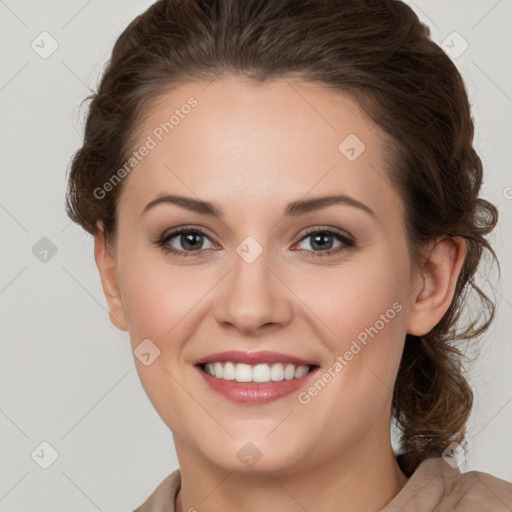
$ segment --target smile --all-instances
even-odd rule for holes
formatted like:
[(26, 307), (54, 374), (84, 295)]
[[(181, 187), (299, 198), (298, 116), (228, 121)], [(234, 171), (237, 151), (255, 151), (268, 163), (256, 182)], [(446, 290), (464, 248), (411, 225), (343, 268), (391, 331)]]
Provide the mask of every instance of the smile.
[(196, 366), (201, 376), (210, 389), (232, 402), (248, 405), (255, 405), (267, 403), (287, 396), (300, 391), (317, 371), (320, 367), (316, 365), (311, 366), (276, 363), (269, 365), (265, 364), (249, 365), (241, 363), (228, 362), (205, 363)]
[(259, 383), (276, 382), (301, 378), (308, 373), (314, 367), (307, 365), (298, 365), (282, 363), (249, 365), (248, 364), (229, 362), (218, 362), (205, 364), (202, 369), (210, 375), (214, 377), (229, 381), (235, 380), (240, 383), (243, 382), (255, 382)]

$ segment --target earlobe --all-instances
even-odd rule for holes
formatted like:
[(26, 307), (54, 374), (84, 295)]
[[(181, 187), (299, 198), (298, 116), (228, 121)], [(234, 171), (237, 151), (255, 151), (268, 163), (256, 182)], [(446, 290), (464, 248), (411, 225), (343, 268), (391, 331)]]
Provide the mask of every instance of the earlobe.
[(407, 327), (407, 333), (412, 335), (421, 336), (428, 333), (442, 318), (451, 305), (459, 275), (467, 253), (467, 246), (464, 237), (458, 236), (454, 237), (447, 237), (437, 240), (426, 256), (422, 268), (417, 271), (424, 284), (419, 293), (413, 295)]
[(115, 260), (109, 249), (105, 236), (102, 221), (97, 221), (98, 231), (94, 236), (94, 256), (100, 275), (102, 286), (108, 306), (110, 320), (119, 330), (127, 331), (126, 322), (120, 291), (117, 279), (117, 270)]

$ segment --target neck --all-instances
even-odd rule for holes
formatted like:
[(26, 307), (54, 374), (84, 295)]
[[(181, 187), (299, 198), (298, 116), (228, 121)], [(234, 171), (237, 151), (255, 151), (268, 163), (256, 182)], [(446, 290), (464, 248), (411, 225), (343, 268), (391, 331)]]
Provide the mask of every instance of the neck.
[(332, 451), (330, 457), (309, 465), (303, 464), (302, 469), (281, 471), (265, 470), (246, 473), (219, 468), (175, 440), (175, 444), (179, 459), (182, 483), (176, 504), (176, 512), (190, 511), (212, 512), (220, 510), (231, 512), (242, 510), (249, 512), (264, 510), (268, 512), (295, 512), (299, 510), (335, 510), (340, 512), (358, 510), (379, 512), (398, 494), (408, 479), (399, 468), (390, 443), (385, 444), (378, 439), (374, 446), (366, 442), (364, 446), (352, 446), (350, 451)]

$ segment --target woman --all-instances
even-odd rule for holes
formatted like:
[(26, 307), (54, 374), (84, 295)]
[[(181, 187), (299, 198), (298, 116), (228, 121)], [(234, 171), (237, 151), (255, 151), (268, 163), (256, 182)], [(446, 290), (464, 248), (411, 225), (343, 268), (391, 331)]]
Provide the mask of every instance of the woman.
[[(212, 0), (160, 0), (130, 23), (115, 44), (110, 62), (90, 105), (83, 147), (73, 156), (67, 199), (68, 215), (94, 236), (96, 261), (113, 324), (129, 333), (139, 376), (150, 401), (172, 432), (180, 465), (136, 511), (279, 511), (512, 510), (512, 484), (482, 472), (460, 473), (456, 455), (464, 445), (472, 400), (457, 342), (476, 340), (494, 318), (494, 304), (472, 281), (484, 250), (496, 258), (486, 237), (498, 222), (496, 206), (479, 197), (483, 166), (472, 145), (474, 129), (466, 89), (454, 64), (430, 38), (429, 30), (403, 2), (388, 0)], [(461, 319), (471, 289), (483, 301), (481, 323), (463, 327)], [(400, 454), (393, 453), (389, 429), (393, 419), (400, 429)]]

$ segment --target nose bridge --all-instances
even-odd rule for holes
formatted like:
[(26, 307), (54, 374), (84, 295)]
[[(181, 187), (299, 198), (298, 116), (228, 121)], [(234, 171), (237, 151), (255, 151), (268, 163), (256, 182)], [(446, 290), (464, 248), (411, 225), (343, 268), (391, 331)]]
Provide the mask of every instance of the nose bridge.
[[(233, 271), (230, 280), (230, 294), (236, 294), (237, 299), (247, 306), (252, 302), (262, 300), (267, 305), (272, 301), (274, 285), (270, 268), (272, 264), (270, 256), (271, 252), (268, 245), (268, 237), (258, 236), (261, 243), (257, 240), (255, 236), (248, 235), (236, 246), (232, 261), (233, 267)], [(257, 307), (262, 307), (263, 303)]]
[(232, 269), (226, 278), (226, 283), (216, 308), (216, 315), (219, 322), (228, 322), (235, 325), (242, 330), (252, 330), (269, 323), (280, 323), (289, 321), (291, 309), (286, 294), (287, 289), (276, 276), (273, 263), (272, 252), (268, 245), (270, 236), (258, 235), (259, 240), (254, 236), (248, 234), (235, 248), (231, 261)]

